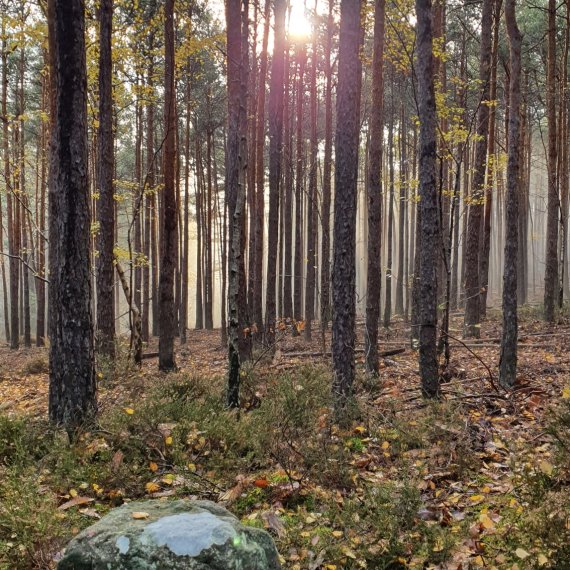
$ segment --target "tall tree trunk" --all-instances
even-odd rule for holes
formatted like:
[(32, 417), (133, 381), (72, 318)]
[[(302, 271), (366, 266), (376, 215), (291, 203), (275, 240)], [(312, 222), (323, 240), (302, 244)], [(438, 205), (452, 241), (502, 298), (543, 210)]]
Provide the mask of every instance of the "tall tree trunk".
[(340, 36), (336, 112), (337, 119), (335, 143), (336, 166), (335, 170), (334, 243), (332, 282), (333, 307), (332, 336), (333, 379), (332, 390), (337, 418), (343, 416), (352, 393), (355, 368), (354, 356), (355, 334), (355, 300), (356, 215), (359, 131), (360, 123), (361, 63), (359, 55), (361, 43), (361, 0), (341, 0)]
[(325, 68), (326, 72), (325, 85), (325, 125), (322, 194), (321, 225), (322, 223), (321, 258), (321, 326), (323, 337), (331, 317), (330, 296), (330, 228), (331, 198), (332, 160), (332, 140), (333, 120), (332, 97), (332, 80), (333, 66), (331, 62), (331, 54), (334, 22), (333, 18), (334, 0), (329, 0), (329, 8), (327, 22), (327, 33), (325, 43)]
[(489, 99), (490, 86), (492, 35), (492, 23), (495, 0), (483, 0), (481, 28), (480, 60), (479, 64), (480, 102), (477, 115), (477, 136), (473, 178), (469, 209), (465, 266), (465, 291), (466, 299), (464, 323), (464, 336), (469, 337), (480, 337), (480, 289), (479, 258), (481, 227), (485, 189), (485, 177), (489, 121), (489, 107), (486, 103)]
[(274, 4), (275, 22), (275, 31), (274, 48), (271, 71), (271, 81), (268, 113), (269, 117), (269, 218), (268, 222), (271, 229), (268, 236), (266, 311), (265, 320), (266, 339), (269, 346), (273, 345), (275, 338), (276, 316), (276, 274), (278, 238), (279, 210), (279, 200), (281, 177), (281, 165), (283, 122), (284, 72), (285, 28), (285, 17), (286, 7), (285, 0), (275, 0)]
[(390, 326), (392, 302), (392, 287), (393, 239), (394, 205), (394, 153), (393, 149), (394, 145), (394, 101), (393, 86), (392, 84), (391, 103), (391, 109), (390, 120), (388, 130), (388, 159), (389, 181), (388, 206), (387, 233), (387, 251), (385, 285), (386, 287), (383, 326), (387, 328)]
[(228, 208), (229, 247), (228, 266), (229, 273), (228, 294), (229, 327), (228, 342), (228, 380), (227, 401), (228, 407), (239, 407), (240, 367), (241, 363), (240, 340), (244, 323), (239, 321), (243, 314), (239, 307), (240, 265), (240, 258), (242, 254), (242, 220), (245, 197), (245, 189), (240, 182), (244, 159), (240, 145), (240, 128), (242, 109), (241, 105), (242, 59), (242, 45), (241, 38), (242, 28), (240, 7), (242, 0), (226, 0), (227, 48), (228, 127), (226, 149), (226, 188)]
[[(7, 205), (7, 224), (9, 263), (10, 286), (10, 348), (19, 349), (19, 315), (18, 311), (19, 299), (19, 260), (18, 241), (14, 225), (17, 209), (14, 204), (13, 190), (11, 180), (11, 171), (9, 138), (8, 121), (3, 119), (3, 144), (4, 166), (4, 178), (6, 187)], [(7, 37), (5, 29), (5, 19), (2, 19), (2, 116), (7, 118), (8, 67)]]
[(87, 130), (87, 82), (85, 48), (85, 6), (83, 0), (48, 0), (48, 21), (51, 73), (55, 96), (55, 112), (53, 120), (49, 193), (50, 267), (49, 306), (50, 360), (49, 415), (51, 421), (65, 425), (69, 432), (96, 413), (96, 388), (90, 270), (90, 237), (91, 225), (89, 201)]
[(190, 147), (191, 141), (190, 137), (191, 113), (191, 91), (190, 87), (191, 67), (189, 62), (187, 66), (187, 81), (185, 93), (186, 114), (185, 119), (184, 142), (184, 211), (183, 215), (184, 217), (182, 243), (183, 258), (182, 263), (182, 300), (180, 326), (181, 334), (181, 345), (187, 342), (188, 317), (189, 299), (189, 256), (190, 252), (189, 248), (190, 198)]
[(500, 18), (502, 0), (496, 0), (493, 21), (493, 36), (491, 56), (491, 66), (489, 96), (491, 103), (489, 110), (487, 177), (485, 187), (485, 197), (483, 231), (483, 248), (480, 259), (479, 267), (481, 284), (480, 291), (481, 291), (480, 306), (481, 320), (486, 317), (487, 302), (489, 285), (490, 248), (492, 227), (491, 220), (493, 212), (493, 197), (497, 166), (495, 156), (496, 107), (494, 103), (497, 95), (497, 71)]
[(504, 256), (503, 295), (503, 326), (499, 372), (499, 383), (506, 388), (512, 387), (516, 379), (517, 357), (517, 281), (518, 231), (518, 204), (520, 189), (520, 117), (521, 81), (521, 50), (522, 38), (517, 25), (515, 10), (515, 0), (505, 0), (505, 20), (509, 39), (510, 55), (509, 123), (506, 209), (506, 230)]
[(163, 175), (164, 179), (163, 198), (163, 206), (161, 210), (161, 238), (162, 242), (159, 287), (159, 369), (163, 371), (170, 371), (176, 369), (174, 350), (174, 340), (176, 325), (174, 298), (174, 283), (177, 252), (177, 210), (175, 180), (176, 152), (176, 120), (174, 22), (174, 0), (166, 0), (165, 7), (165, 68), (164, 121), (165, 131), (163, 147)]
[(368, 181), (368, 243), (366, 325), (365, 345), (366, 363), (366, 370), (373, 375), (377, 375), (379, 370), (378, 351), (378, 326), (380, 315), (381, 277), (381, 247), (382, 229), (381, 225), (382, 205), (382, 168), (384, 85), (383, 75), (384, 57), (385, 13), (385, 0), (375, 0), (374, 23), (374, 45), (372, 69), (372, 107), (370, 117), (370, 135)]
[[(309, 155), (309, 177), (307, 222), (307, 261), (305, 297), (305, 339), (310, 341), (312, 334), (312, 321), (314, 317), (316, 267), (317, 225), (317, 154), (318, 150), (317, 129), (317, 34), (318, 30), (315, 24), (313, 31), (312, 56), (310, 82), (310, 132)], [(313, 18), (317, 19), (317, 0), (315, 0), (315, 14)]]
[(553, 323), (555, 318), (555, 308), (558, 297), (559, 283), (557, 251), (558, 247), (558, 229), (560, 205), (557, 183), (557, 136), (556, 113), (556, 0), (548, 0), (548, 23), (547, 38), (548, 44), (547, 67), (546, 105), (548, 129), (547, 167), (548, 173), (548, 193), (544, 289), (544, 317), (547, 322)]
[(420, 241), (419, 312), (419, 364), (423, 395), (427, 397), (437, 397), (440, 392), (437, 354), (437, 264), (434, 258), (439, 250), (439, 229), (436, 178), (436, 109), (434, 87), (434, 74), (432, 22), (432, 9), (431, 0), (416, 0), (416, 11), (417, 19), (416, 36), (418, 92), (420, 129), (419, 154), (419, 185), (421, 226)]
[(293, 316), (293, 291), (292, 287), (293, 267), (293, 164), (293, 142), (294, 96), (294, 87), (295, 81), (290, 72), (290, 42), (286, 44), (285, 59), (285, 76), (284, 81), (287, 95), (284, 100), (284, 131), (283, 162), (284, 206), (282, 215), (284, 226), (284, 253), (283, 308), (282, 317), (290, 320)]
[(205, 227), (205, 256), (206, 260), (205, 269), (205, 277), (204, 281), (205, 287), (204, 319), (205, 329), (209, 330), (213, 330), (213, 273), (212, 250), (212, 151), (212, 133), (209, 129), (206, 135), (207, 139), (206, 142), (207, 150), (206, 154), (207, 168), (207, 177), (205, 215), (206, 222)]
[(295, 185), (295, 248), (294, 271), (294, 317), (296, 321), (301, 321), (303, 313), (302, 308), (303, 270), (303, 241), (302, 237), (303, 233), (303, 150), (304, 146), (303, 142), (304, 94), (304, 81), (306, 58), (306, 48), (304, 43), (301, 43), (296, 46), (296, 56), (298, 64), (297, 93), (296, 138), (296, 154), (295, 158), (296, 162)]
[(268, 42), (271, 12), (270, 10), (271, 4), (270, 0), (266, 0), (264, 12), (264, 24), (260, 59), (257, 101), (257, 124), (256, 143), (257, 147), (255, 156), (256, 160), (255, 171), (256, 179), (254, 245), (255, 243), (254, 267), (253, 320), (261, 331), (263, 321), (263, 272), (265, 201), (265, 177), (264, 158), (265, 136), (266, 132), (265, 109), (266, 85), (268, 62)]
[(405, 142), (405, 116), (404, 105), (402, 105), (399, 129), (399, 145), (400, 149), (399, 158), (399, 177), (400, 181), (399, 186), (398, 213), (398, 270), (396, 284), (395, 314), (403, 315), (404, 311), (404, 294), (405, 272), (404, 256), (405, 246), (406, 212), (406, 195), (407, 191), (406, 168), (404, 161), (406, 156)]
[(99, 98), (98, 161), (99, 201), (97, 209), (99, 226), (98, 236), (97, 291), (97, 327), (99, 348), (103, 354), (112, 358), (115, 353), (114, 260), (115, 231), (114, 194), (113, 182), (114, 170), (113, 102), (112, 89), (112, 34), (113, 0), (101, 0), (99, 11), (100, 34), (99, 51)]

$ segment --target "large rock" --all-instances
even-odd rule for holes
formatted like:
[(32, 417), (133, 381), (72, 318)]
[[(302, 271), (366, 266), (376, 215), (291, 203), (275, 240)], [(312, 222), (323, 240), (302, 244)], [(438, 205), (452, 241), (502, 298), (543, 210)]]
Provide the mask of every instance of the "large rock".
[(86, 529), (70, 542), (57, 570), (240, 570), (278, 570), (280, 566), (277, 550), (270, 535), (262, 530), (244, 526), (231, 513), (211, 502), (182, 500), (172, 501), (149, 500), (129, 503), (113, 510), (93, 526)]

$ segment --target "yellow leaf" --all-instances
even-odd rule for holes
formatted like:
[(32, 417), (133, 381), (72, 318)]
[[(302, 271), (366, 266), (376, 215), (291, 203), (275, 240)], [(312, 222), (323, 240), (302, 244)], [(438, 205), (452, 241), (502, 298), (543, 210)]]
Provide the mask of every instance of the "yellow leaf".
[(570, 399), (570, 386), (568, 386), (564, 388), (562, 392), (562, 398), (565, 399)]
[(365, 427), (363, 426), (358, 426), (354, 428), (354, 431), (358, 433), (365, 433), (367, 431)]
[(356, 559), (357, 557), (353, 550), (346, 546), (343, 546), (342, 549), (341, 549), (344, 555), (352, 559)]
[(173, 441), (173, 440), (172, 436), (169, 436), (165, 438), (165, 444), (168, 445), (172, 445)]
[(188, 465), (188, 469), (192, 472), (196, 472), (196, 465), (192, 463), (189, 463)]
[(385, 450), (388, 449), (390, 447), (390, 443), (388, 441), (384, 441), (382, 444), (381, 448)]
[(438, 538), (432, 550), (434, 551), (432, 552), (439, 552), (443, 551), (444, 547), (443, 541), (442, 540)]
[(147, 484), (146, 482), (145, 488), (148, 493), (152, 493), (156, 492), (160, 490), (160, 486), (157, 483), (153, 482), (148, 482)]
[(149, 467), (149, 468), (152, 472), (156, 472), (158, 469), (158, 465), (154, 462), (150, 462)]
[(496, 528), (494, 523), (487, 514), (482, 514), (479, 516), (479, 520), (485, 529), (492, 529)]
[(484, 566), (484, 562), (482, 557), (479, 555), (473, 559), (473, 563), (478, 566)]
[(75, 489), (70, 489), (69, 494), (69, 495), (73, 498), (77, 497), (78, 493)]
[(133, 512), (132, 514), (132, 518), (137, 520), (141, 520), (149, 518), (149, 513), (145, 512)]
[(333, 537), (338, 538), (342, 537), (343, 536), (343, 532), (337, 530), (332, 532)]
[(515, 551), (516, 556), (521, 559), (525, 559), (529, 557), (530, 555), (527, 551), (521, 548), (517, 548)]
[(541, 553), (538, 557), (538, 562), (539, 566), (543, 566), (548, 563), (548, 559), (545, 555)]
[(552, 464), (547, 461), (542, 461), (539, 465), (541, 471), (545, 474), (549, 476), (551, 476), (554, 468)]
[(125, 413), (129, 415), (133, 415), (135, 412), (135, 410), (131, 408), (127, 407), (125, 408), (124, 409)]
[(484, 496), (482, 495), (473, 495), (470, 497), (470, 501), (474, 503), (484, 500)]

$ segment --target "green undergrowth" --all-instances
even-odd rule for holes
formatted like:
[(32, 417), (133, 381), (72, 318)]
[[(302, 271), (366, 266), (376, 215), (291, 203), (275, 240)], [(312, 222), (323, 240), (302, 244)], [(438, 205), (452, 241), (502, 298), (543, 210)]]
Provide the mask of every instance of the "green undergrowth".
[[(427, 404), (403, 414), (396, 403), (379, 405), (362, 392), (356, 397), (358, 412), (351, 426), (340, 428), (331, 421), (330, 370), (309, 365), (289, 373), (249, 373), (243, 382), (244, 406), (240, 412), (225, 409), (223, 379), (176, 374), (158, 379), (155, 387), (135, 401), (105, 407), (96, 429), (79, 434), (72, 443), (63, 432), (40, 420), (0, 418), (0, 569), (54, 568), (54, 558), (74, 534), (125, 501), (148, 498), (194, 497), (222, 502), (246, 524), (268, 529), (274, 536), (286, 569), (379, 568), (432, 568), (460, 558), (464, 567), (528, 568), (536, 567), (539, 554), (545, 568), (570, 567), (568, 525), (570, 506), (562, 467), (549, 474), (521, 470), (516, 479), (517, 490), (494, 496), (484, 494), (491, 479), (483, 474), (489, 461), (481, 420), (451, 402)], [(565, 465), (563, 451), (569, 437), (570, 410), (559, 410), (552, 422), (561, 451), (556, 464)], [(524, 543), (528, 558), (517, 557), (516, 550)], [(500, 512), (495, 524), (487, 517)]]

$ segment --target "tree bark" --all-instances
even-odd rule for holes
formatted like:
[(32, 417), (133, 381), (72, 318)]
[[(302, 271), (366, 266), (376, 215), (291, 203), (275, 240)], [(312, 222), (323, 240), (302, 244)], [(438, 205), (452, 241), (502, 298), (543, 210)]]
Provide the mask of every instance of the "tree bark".
[(51, 72), (55, 89), (55, 108), (51, 146), (51, 165), (49, 190), (50, 270), (49, 305), (50, 361), (49, 412), (51, 421), (65, 426), (70, 432), (95, 414), (97, 409), (90, 271), (90, 235), (91, 227), (88, 170), (87, 126), (87, 82), (85, 48), (85, 6), (83, 0), (49, 0), (48, 11)]
[(505, 19), (510, 49), (510, 68), (508, 144), (507, 184), (506, 207), (506, 229), (504, 253), (503, 296), (503, 325), (499, 371), (499, 382), (505, 389), (515, 385), (517, 365), (517, 271), (518, 249), (518, 205), (520, 189), (520, 111), (521, 89), (521, 50), (522, 38), (517, 25), (515, 10), (515, 0), (505, 0)]
[(546, 105), (548, 128), (548, 138), (547, 159), (548, 181), (547, 219), (546, 238), (545, 266), (544, 289), (544, 317), (547, 322), (553, 323), (555, 318), (555, 308), (558, 296), (559, 285), (558, 264), (557, 252), (558, 248), (558, 229), (560, 205), (557, 183), (557, 139), (556, 110), (556, 0), (548, 0), (548, 23), (547, 38), (548, 44), (547, 67)]
[(163, 199), (163, 206), (161, 210), (161, 234), (162, 244), (159, 286), (159, 369), (163, 371), (171, 371), (176, 369), (174, 350), (174, 340), (176, 329), (176, 324), (174, 300), (174, 283), (177, 254), (177, 211), (175, 177), (176, 153), (176, 121), (174, 23), (174, 0), (166, 0), (165, 7), (165, 70), (164, 119), (165, 131), (163, 147), (163, 174), (164, 178)]
[(227, 55), (228, 127), (226, 149), (226, 192), (228, 207), (229, 252), (228, 261), (229, 278), (228, 283), (228, 311), (229, 315), (228, 348), (228, 380), (227, 401), (228, 407), (239, 407), (240, 370), (241, 362), (240, 354), (241, 316), (239, 304), (240, 265), (242, 234), (242, 219), (245, 196), (245, 190), (240, 183), (240, 174), (244, 158), (240, 153), (240, 116), (243, 111), (241, 104), (241, 77), (242, 73), (241, 34), (241, 0), (226, 0), (227, 46)]
[(325, 124), (323, 170), (321, 219), (322, 229), (321, 254), (321, 326), (323, 337), (331, 316), (330, 289), (330, 225), (331, 203), (332, 153), (333, 110), (332, 105), (332, 80), (333, 66), (331, 62), (331, 54), (334, 22), (333, 17), (334, 0), (329, 0), (329, 8), (327, 22), (327, 33), (325, 43), (325, 62), (326, 74), (325, 97)]
[(479, 258), (481, 227), (481, 223), (485, 193), (485, 177), (489, 121), (489, 107), (488, 103), (490, 87), (492, 28), (493, 12), (495, 0), (483, 0), (481, 27), (480, 64), (479, 63), (480, 101), (477, 116), (477, 136), (473, 177), (469, 208), (465, 266), (465, 291), (466, 299), (464, 323), (464, 336), (478, 338), (480, 334), (480, 291)]
[(381, 277), (381, 247), (382, 229), (381, 225), (382, 207), (382, 167), (384, 86), (383, 69), (384, 64), (385, 0), (375, 0), (374, 25), (374, 46), (372, 68), (372, 107), (370, 115), (370, 136), (368, 182), (368, 249), (365, 352), (366, 356), (366, 369), (369, 374), (377, 375), (379, 370), (378, 349), (378, 326), (380, 315)]
[(98, 234), (97, 285), (97, 328), (99, 348), (102, 354), (113, 359), (115, 352), (115, 341), (114, 270), (113, 266), (115, 238), (114, 187), (113, 189), (114, 160), (113, 109), (112, 80), (112, 34), (113, 0), (101, 0), (99, 11), (100, 34), (99, 49), (99, 93), (98, 168), (99, 198), (97, 211), (99, 225)]
[(355, 255), (358, 154), (360, 121), (361, 63), (359, 56), (361, 41), (361, 0), (341, 0), (340, 36), (336, 112), (337, 120), (335, 142), (335, 188), (332, 285), (333, 307), (332, 340), (333, 377), (332, 390), (336, 414), (340, 419), (345, 413), (348, 402), (352, 395), (355, 367), (354, 356), (355, 334)]
[(285, 23), (285, 13), (286, 9), (285, 0), (274, 0), (275, 28), (274, 49), (271, 70), (271, 80), (268, 112), (269, 116), (269, 215), (268, 221), (270, 230), (268, 236), (266, 311), (265, 322), (266, 341), (269, 346), (273, 345), (275, 340), (276, 314), (276, 281), (279, 211), (279, 192), (281, 180), (281, 166), (283, 119), (284, 75)]
[(420, 130), (419, 151), (419, 184), (421, 228), (420, 236), (419, 287), (419, 364), (423, 395), (430, 398), (438, 396), (440, 391), (437, 354), (437, 264), (434, 258), (439, 250), (439, 228), (436, 180), (436, 108), (434, 88), (434, 74), (432, 22), (432, 9), (431, 0), (416, 0), (417, 27), (416, 32), (417, 68)]
[[(318, 57), (317, 50), (317, 25), (313, 29), (313, 35), (310, 83), (310, 131), (309, 154), (309, 179), (307, 217), (308, 221), (307, 228), (307, 265), (305, 286), (305, 324), (304, 331), (306, 340), (310, 342), (312, 334), (312, 321), (314, 317), (316, 267), (317, 225), (317, 154), (318, 150), (317, 129), (317, 61)], [(314, 12), (317, 19), (317, 0), (315, 0)]]

